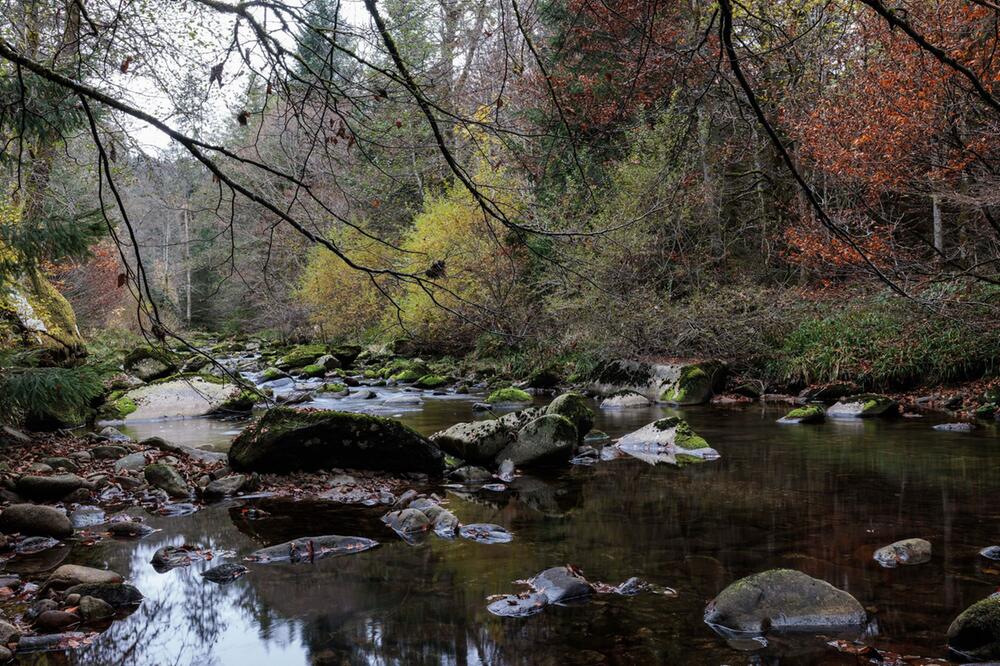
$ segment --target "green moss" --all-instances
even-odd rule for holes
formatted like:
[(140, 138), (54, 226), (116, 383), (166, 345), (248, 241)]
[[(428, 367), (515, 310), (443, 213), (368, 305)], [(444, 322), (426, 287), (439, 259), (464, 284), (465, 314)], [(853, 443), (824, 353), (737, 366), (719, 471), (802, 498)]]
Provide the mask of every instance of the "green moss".
[(823, 421), (825, 417), (825, 412), (821, 406), (817, 405), (809, 405), (792, 409), (780, 421), (787, 422), (816, 423)]
[(713, 361), (703, 363), (684, 366), (677, 381), (669, 388), (662, 392), (660, 400), (664, 402), (681, 405), (703, 404), (710, 399), (718, 377), (726, 370), (721, 363)]
[(559, 396), (546, 408), (546, 413), (562, 415), (570, 420), (576, 428), (581, 441), (594, 425), (594, 414), (588, 405), (585, 397), (577, 393), (569, 392)]
[(998, 409), (998, 405), (994, 403), (987, 403), (989, 404), (980, 405), (975, 411), (975, 415), (980, 418), (992, 418)]
[(523, 390), (513, 387), (509, 387), (496, 390), (491, 393), (486, 401), (489, 403), (509, 403), (532, 402), (532, 396)]
[(420, 379), (424, 374), (422, 369), (414, 368), (409, 368), (391, 376), (391, 379), (400, 382), (414, 382)]
[(427, 389), (434, 389), (448, 383), (448, 379), (442, 376), (433, 374), (429, 374), (421, 377), (415, 382), (415, 387)]
[(291, 350), (276, 363), (277, 367), (284, 370), (295, 369), (314, 364), (317, 359), (327, 353), (326, 346), (318, 344), (304, 345), (296, 347)]
[(220, 407), (218, 411), (223, 412), (238, 412), (243, 413), (252, 411), (253, 407), (257, 403), (259, 396), (255, 391), (247, 389), (243, 389), (238, 395), (224, 402)]
[(200, 379), (206, 382), (217, 385), (224, 385), (231, 382), (226, 378), (222, 378), (212, 375), (193, 372), (184, 372), (175, 374), (149, 382), (150, 385), (156, 385), (169, 382), (196, 379)]
[(367, 379), (374, 379), (379, 377), (379, 372), (375, 370), (369, 369), (364, 371), (363, 377)]
[(322, 385), (318, 390), (318, 392), (325, 393), (338, 393), (347, 390), (347, 387), (343, 384), (330, 382)]
[(123, 396), (114, 401), (113, 406), (121, 418), (124, 418), (138, 409), (137, 405), (131, 398)]
[(262, 381), (272, 381), (283, 378), (287, 376), (284, 372), (275, 367), (267, 367), (262, 373), (261, 378)]
[(325, 367), (321, 365), (305, 365), (299, 370), (299, 374), (302, 376), (311, 378), (324, 376), (327, 372)]
[(680, 421), (676, 427), (674, 443), (677, 446), (684, 449), (693, 450), (707, 448), (710, 446), (705, 439), (695, 433), (686, 421)]

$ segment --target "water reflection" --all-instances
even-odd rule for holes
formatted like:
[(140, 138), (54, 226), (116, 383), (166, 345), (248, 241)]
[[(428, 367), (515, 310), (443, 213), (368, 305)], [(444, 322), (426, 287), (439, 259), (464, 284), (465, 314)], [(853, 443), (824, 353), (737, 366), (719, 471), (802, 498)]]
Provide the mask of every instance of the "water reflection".
[[(30, 656), (24, 663), (73, 664), (517, 664), (669, 663), (698, 664), (854, 664), (854, 656), (837, 654), (819, 638), (777, 639), (762, 648), (724, 641), (701, 622), (703, 605), (732, 580), (770, 567), (792, 567), (831, 582), (877, 610), (873, 644), (901, 653), (944, 657), (944, 631), (959, 611), (1000, 585), (1000, 573), (980, 562), (977, 550), (994, 542), (1000, 470), (992, 463), (996, 432), (985, 430), (961, 437), (932, 431), (927, 421), (838, 422), (808, 427), (779, 427), (773, 422), (781, 413), (755, 407), (742, 410), (689, 409), (682, 415), (723, 455), (719, 461), (679, 468), (624, 459), (517, 478), (506, 493), (447, 491), (449, 507), (464, 522), (494, 522), (514, 532), (512, 543), (490, 545), (432, 538), (415, 548), (404, 544), (379, 520), (383, 509), (265, 499), (251, 501), (270, 515), (251, 521), (241, 509), (248, 501), (217, 505), (183, 518), (147, 517), (161, 531), (138, 542), (107, 541), (71, 552), (68, 561), (120, 570), (147, 596), (140, 610), (105, 633), (91, 646), (67, 655)], [(554, 608), (527, 619), (495, 618), (486, 611), (487, 596), (509, 592), (514, 581), (562, 564), (575, 564), (592, 580), (617, 582), (632, 576), (677, 589), (678, 597), (605, 595), (582, 607)], [(251, 566), (249, 574), (224, 587), (205, 582), (197, 573), (225, 561), (237, 561), (253, 550), (303, 536), (328, 533), (362, 536), (383, 542), (378, 549), (310, 564)], [(874, 548), (914, 535), (931, 540), (935, 553), (930, 564), (885, 571), (871, 559)], [(148, 562), (157, 547), (185, 542), (236, 555), (157, 575)], [(425, 434), (472, 416), (470, 402), (426, 400), (423, 410), (403, 417)], [(617, 436), (676, 411), (655, 409), (600, 414), (597, 427)]]

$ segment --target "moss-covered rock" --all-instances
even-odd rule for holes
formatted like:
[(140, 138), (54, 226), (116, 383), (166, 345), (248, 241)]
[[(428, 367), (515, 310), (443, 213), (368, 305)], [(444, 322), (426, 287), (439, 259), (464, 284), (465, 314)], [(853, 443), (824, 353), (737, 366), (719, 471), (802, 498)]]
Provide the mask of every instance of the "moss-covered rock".
[(301, 345), (292, 349), (277, 361), (276, 367), (282, 370), (290, 370), (304, 367), (313, 364), (317, 359), (326, 354), (326, 346), (318, 344), (312, 344), (310, 345)]
[(289, 375), (276, 367), (271, 366), (266, 368), (265, 368), (261, 374), (260, 381), (266, 382), (284, 378)]
[(466, 462), (482, 465), (492, 465), (498, 453), (513, 441), (517, 434), (517, 429), (500, 420), (496, 419), (456, 424), (431, 436), (431, 440), (447, 452)]
[(343, 393), (349, 390), (345, 384), (333, 382), (329, 382), (324, 384), (316, 391), (320, 393)]
[(897, 406), (896, 402), (887, 396), (876, 394), (859, 394), (839, 401), (827, 410), (827, 416), (831, 418), (869, 418), (893, 413)]
[(996, 659), (1000, 658), (1000, 597), (992, 596), (975, 603), (957, 616), (948, 629), (947, 638), (949, 647), (968, 658), (978, 661)]
[(516, 439), (496, 455), (495, 463), (499, 464), (505, 460), (510, 460), (516, 465), (525, 466), (552, 461), (567, 461), (579, 440), (576, 428), (568, 418), (557, 414), (546, 414), (526, 424), (518, 433)]
[(77, 326), (75, 315), (69, 303), (44, 276), (36, 271), (23, 278), (16, 284), (0, 287), (0, 347), (37, 349), (42, 351), (43, 363), (58, 363), (86, 356), (86, 346)]
[(440, 474), (444, 467), (443, 454), (437, 446), (409, 428), (394, 420), (366, 415), (333, 411), (316, 411), (302, 412), (286, 408), (273, 408), (253, 423), (237, 437), (229, 451), (229, 463), (234, 470), (267, 473), (284, 473), (301, 470), (312, 471), (337, 467), (394, 471), (412, 471)]
[(556, 387), (561, 380), (561, 375), (557, 366), (547, 366), (536, 370), (528, 377), (528, 386), (537, 389), (551, 389)]
[(428, 374), (419, 378), (414, 384), (417, 388), (428, 389), (435, 389), (447, 384), (449, 380), (447, 378), (440, 375), (432, 374)]
[(545, 413), (556, 414), (566, 417), (574, 424), (581, 442), (594, 425), (594, 412), (590, 408), (587, 399), (579, 393), (569, 392), (559, 396), (548, 405)]
[(790, 410), (785, 416), (778, 420), (779, 423), (786, 424), (811, 424), (820, 423), (825, 420), (825, 411), (820, 405), (807, 405)]
[(709, 361), (685, 366), (680, 370), (680, 375), (676, 382), (661, 393), (660, 400), (667, 403), (680, 406), (705, 404), (710, 401), (715, 392), (722, 387), (726, 372), (726, 366), (718, 361)]
[(142, 346), (134, 349), (126, 355), (123, 364), (125, 371), (143, 381), (148, 382), (164, 378), (174, 374), (179, 369), (176, 357), (168, 351), (147, 346)]
[(734, 631), (762, 633), (771, 629), (781, 631), (806, 631), (863, 626), (867, 619), (866, 611), (854, 597), (822, 580), (813, 578), (801, 572), (787, 569), (775, 569), (752, 575), (734, 582), (720, 593), (705, 609), (704, 620), (711, 625)]
[(529, 403), (533, 400), (532, 396), (523, 390), (513, 387), (508, 387), (493, 391), (488, 397), (487, 402), (491, 404), (516, 403)]
[(352, 366), (361, 354), (363, 350), (359, 345), (340, 345), (333, 348), (330, 352), (340, 363), (342, 367), (348, 367)]
[(705, 439), (693, 431), (687, 422), (677, 417), (668, 417), (649, 424), (619, 439), (616, 446), (633, 455), (637, 452), (646, 452), (655, 453), (664, 460), (676, 462), (670, 458), (679, 454), (687, 456), (684, 460), (702, 462), (719, 458), (718, 452), (711, 448)]
[(259, 394), (255, 391), (248, 389), (242, 389), (239, 394), (223, 402), (216, 411), (223, 414), (228, 413), (250, 413), (260, 398)]
[(301, 367), (297, 372), (298, 375), (302, 377), (309, 378), (321, 377), (326, 375), (327, 369), (322, 365), (316, 364), (312, 364)]

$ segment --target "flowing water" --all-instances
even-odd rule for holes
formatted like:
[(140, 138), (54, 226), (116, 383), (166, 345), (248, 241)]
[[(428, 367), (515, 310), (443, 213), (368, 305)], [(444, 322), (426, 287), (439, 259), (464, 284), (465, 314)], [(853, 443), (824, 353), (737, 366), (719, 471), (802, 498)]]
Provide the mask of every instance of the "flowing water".
[[(69, 549), (66, 561), (111, 568), (125, 575), (147, 598), (133, 615), (116, 623), (90, 645), (68, 653), (25, 657), (24, 664), (152, 665), (447, 664), (856, 664), (855, 657), (836, 653), (821, 636), (770, 640), (769, 645), (722, 639), (701, 621), (705, 603), (738, 577), (774, 567), (796, 568), (849, 591), (875, 614), (864, 640), (899, 653), (944, 658), (947, 625), (961, 610), (1000, 586), (1000, 573), (976, 552), (1000, 540), (998, 440), (992, 428), (964, 434), (934, 432), (929, 419), (831, 422), (820, 426), (778, 426), (779, 411), (756, 406), (745, 409), (651, 409), (599, 413), (596, 427), (618, 437), (667, 414), (681, 414), (723, 456), (717, 461), (678, 468), (627, 458), (518, 478), (508, 492), (446, 493), (450, 508), (464, 522), (494, 522), (516, 535), (510, 544), (490, 545), (431, 537), (418, 546), (406, 545), (378, 520), (385, 509), (277, 499), (233, 500), (181, 518), (145, 517), (159, 532), (136, 543), (110, 540)], [(550, 608), (528, 619), (497, 618), (486, 611), (488, 596), (523, 589), (513, 582), (567, 562), (580, 567), (591, 581), (618, 583), (632, 576), (675, 589), (678, 595), (598, 596), (586, 605)], [(380, 540), (380, 548), (359, 554), (300, 565), (251, 565), (251, 573), (224, 587), (205, 581), (197, 573), (220, 562), (238, 561), (250, 551), (297, 537), (327, 534), (357, 535)], [(223, 448), (238, 426), (208, 419), (133, 426), (133, 435), (158, 434), (177, 441)], [(471, 399), (427, 399), (422, 406), (392, 413), (425, 434), (474, 417)], [(931, 540), (935, 553), (930, 564), (886, 570), (871, 560), (874, 548), (914, 535)], [(160, 574), (148, 564), (157, 547), (186, 542), (233, 555)], [(253, 504), (271, 515), (249, 521), (243, 508)]]

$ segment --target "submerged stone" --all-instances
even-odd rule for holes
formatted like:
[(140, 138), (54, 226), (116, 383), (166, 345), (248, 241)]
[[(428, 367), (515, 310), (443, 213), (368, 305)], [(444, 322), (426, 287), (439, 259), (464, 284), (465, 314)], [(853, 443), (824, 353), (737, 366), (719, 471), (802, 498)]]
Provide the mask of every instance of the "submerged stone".
[(526, 592), (521, 594), (504, 595), (490, 603), (487, 607), (488, 611), (494, 615), (502, 617), (526, 617), (534, 615), (542, 611), (548, 603), (546, 594)]
[(957, 423), (952, 423), (938, 424), (933, 426), (933, 429), (937, 431), (951, 432), (966, 433), (974, 431), (976, 427), (974, 423), (959, 422)]
[(143, 595), (132, 585), (121, 583), (98, 584), (81, 584), (70, 587), (65, 590), (65, 595), (77, 594), (81, 596), (91, 596), (102, 600), (117, 609), (137, 605), (142, 601)]
[(248, 568), (242, 565), (233, 563), (225, 563), (201, 572), (201, 576), (211, 582), (223, 585), (234, 581), (249, 572)]
[(440, 474), (444, 467), (444, 457), (439, 447), (404, 425), (391, 419), (334, 411), (301, 412), (285, 408), (274, 408), (248, 427), (237, 437), (229, 451), (229, 463), (234, 470), (280, 473), (334, 468), (375, 469), (390, 471), (414, 471)]
[(331, 535), (311, 537), (302, 537), (280, 544), (255, 551), (246, 557), (246, 561), (261, 563), (277, 563), (286, 562), (290, 563), (311, 562), (325, 558), (359, 553), (377, 547), (379, 542), (362, 537)]
[(894, 568), (899, 565), (913, 565), (925, 563), (931, 560), (931, 543), (921, 538), (912, 538), (894, 542), (875, 551), (873, 559), (886, 568)]
[(464, 525), (459, 530), (459, 534), (463, 538), (481, 543), (490, 544), (508, 543), (513, 540), (513, 536), (508, 530), (498, 525), (481, 523)]
[(193, 562), (205, 559), (203, 552), (193, 546), (187, 545), (179, 546), (165, 546), (155, 551), (151, 561), (153, 568), (159, 573), (163, 573), (172, 569), (189, 566)]
[(775, 569), (752, 575), (735, 582), (722, 591), (705, 609), (704, 621), (711, 625), (734, 631), (764, 633), (771, 629), (789, 631), (862, 626), (867, 618), (865, 610), (854, 597), (822, 580), (813, 578), (801, 572), (787, 569)]

